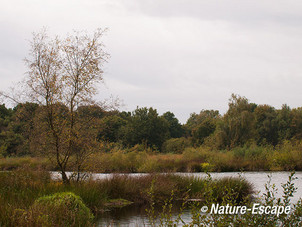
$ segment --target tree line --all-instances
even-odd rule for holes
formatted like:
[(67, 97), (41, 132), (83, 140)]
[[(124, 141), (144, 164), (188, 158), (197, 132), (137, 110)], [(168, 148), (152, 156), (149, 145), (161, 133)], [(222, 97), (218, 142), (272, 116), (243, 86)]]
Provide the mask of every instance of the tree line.
[[(286, 140), (299, 140), (302, 136), (302, 107), (292, 109), (284, 104), (280, 110), (268, 105), (259, 105), (249, 102), (247, 98), (232, 94), (229, 103), (229, 108), (223, 116), (216, 110), (203, 110), (198, 113), (192, 113), (185, 124), (181, 124), (173, 113), (169, 111), (160, 115), (156, 109), (144, 107), (136, 109), (132, 112), (106, 111), (101, 107), (92, 105), (80, 106), (76, 109), (74, 114), (81, 123), (76, 127), (77, 135), (81, 135), (81, 142), (77, 141), (79, 148), (90, 149), (101, 153), (104, 143), (127, 148), (139, 145), (143, 148), (161, 152), (181, 153), (184, 148), (190, 146), (207, 146), (214, 149), (230, 149), (252, 143), (259, 145), (270, 145), (275, 146)], [(7, 108), (4, 104), (0, 105), (0, 154), (5, 157), (10, 156), (38, 155), (41, 150), (53, 149), (48, 143), (45, 125), (46, 117), (42, 114), (46, 106), (28, 102), (20, 104), (13, 108)], [(61, 120), (65, 118), (68, 108), (62, 104), (55, 107), (60, 116)]]

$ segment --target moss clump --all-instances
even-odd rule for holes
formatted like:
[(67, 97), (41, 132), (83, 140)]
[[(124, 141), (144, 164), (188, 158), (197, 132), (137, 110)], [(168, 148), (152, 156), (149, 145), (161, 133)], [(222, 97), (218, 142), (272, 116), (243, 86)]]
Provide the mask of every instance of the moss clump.
[(87, 206), (83, 202), (81, 198), (73, 193), (69, 192), (64, 192), (62, 193), (56, 193), (52, 195), (42, 197), (36, 200), (33, 205), (29, 211), (21, 212), (17, 212), (19, 217), (16, 223), (27, 226), (29, 225), (34, 226), (89, 226), (93, 218), (93, 215)]

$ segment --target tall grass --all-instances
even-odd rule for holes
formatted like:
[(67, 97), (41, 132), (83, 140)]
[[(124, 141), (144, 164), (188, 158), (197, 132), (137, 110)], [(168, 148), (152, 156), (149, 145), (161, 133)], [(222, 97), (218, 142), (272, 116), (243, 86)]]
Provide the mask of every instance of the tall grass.
[[(137, 177), (133, 177), (118, 175), (108, 179), (98, 180), (89, 180), (77, 183), (72, 183), (69, 185), (65, 185), (57, 181), (51, 180), (48, 172), (44, 171), (31, 171), (28, 169), (21, 169), (11, 172), (0, 172), (0, 226), (16, 226), (21, 223), (25, 223), (26, 218), (32, 221), (28, 223), (40, 223), (33, 219), (44, 215), (35, 208), (41, 206), (34, 205), (44, 197), (53, 195), (56, 193), (71, 192), (80, 197), (85, 205), (96, 215), (107, 207), (111, 200), (116, 199), (124, 199), (139, 204), (150, 204), (151, 200), (148, 193), (153, 186), (153, 201), (160, 205), (170, 197), (172, 190), (175, 198), (180, 199), (191, 198), (204, 200), (205, 192), (215, 187), (219, 190), (226, 189), (234, 191), (238, 197), (243, 196), (242, 198), (252, 193), (252, 186), (244, 180), (240, 179), (215, 180), (212, 184), (206, 184), (204, 179), (199, 179), (191, 177), (184, 177), (168, 174), (153, 174)], [(71, 215), (64, 207), (59, 209), (67, 213), (76, 219), (73, 213)], [(47, 219), (45, 223), (56, 223), (56, 221)], [(213, 195), (219, 199), (220, 191)], [(19, 219), (13, 218), (20, 215), (24, 218)], [(237, 188), (237, 184), (242, 186)]]
[(4, 171), (15, 170), (19, 168), (27, 167), (33, 169), (41, 169), (54, 170), (55, 168), (55, 166), (49, 162), (50, 161), (46, 158), (33, 157), (29, 157), (25, 156), (26, 157), (12, 157), (0, 158), (0, 170)]
[[(237, 147), (231, 150), (212, 150), (211, 148), (202, 146), (197, 148), (189, 147), (185, 148), (182, 153), (157, 153), (150, 150), (144, 150), (137, 146), (130, 149), (122, 149), (119, 147), (113, 147), (110, 153), (94, 153), (87, 162), (86, 170), (93, 172), (113, 173), (115, 172), (122, 173), (139, 172), (146, 173), (169, 172), (193, 172), (214, 171), (218, 172), (233, 171), (279, 171), (302, 170), (302, 143), (285, 141), (283, 143), (275, 147), (267, 145), (259, 146), (252, 144), (241, 147)], [(56, 170), (56, 167), (50, 163), (47, 159), (27, 157), (21, 157), (17, 158), (6, 158), (0, 159), (0, 170), (11, 170), (26, 166), (32, 169), (41, 168), (51, 170)], [(73, 168), (68, 170), (73, 171)]]
[[(191, 221), (187, 224), (181, 219), (181, 212), (176, 219), (171, 219), (171, 212), (173, 205), (170, 200), (165, 204), (163, 205), (162, 212), (155, 214), (155, 212), (150, 212), (153, 210), (152, 203), (148, 213), (150, 226), (179, 226), (180, 222), (184, 227), (199, 226), (216, 226), (220, 227), (227, 226), (260, 226), (279, 227), (283, 226), (287, 227), (294, 226), (302, 226), (302, 198), (295, 204), (291, 204), (291, 199), (296, 191), (297, 189), (294, 184), (294, 180), (297, 179), (292, 172), (286, 183), (282, 184), (283, 192), (282, 198), (275, 198), (276, 189), (270, 182), (270, 177), (265, 185), (266, 190), (263, 194), (261, 199), (248, 200), (247, 197), (238, 199), (238, 195), (228, 187), (224, 187), (230, 183), (235, 191), (240, 187), (245, 186), (236, 181), (231, 181), (226, 184), (229, 179), (226, 179), (220, 182), (223, 186), (221, 189), (219, 185), (213, 185), (213, 179), (209, 176), (207, 180), (202, 183), (209, 184), (213, 186), (204, 192), (207, 195), (206, 200), (201, 203), (196, 201), (191, 207)], [(271, 209), (275, 206), (284, 208), (288, 206), (291, 208), (289, 213), (282, 213), (278, 214), (277, 212), (266, 213), (262, 212), (254, 213), (250, 210), (244, 213), (231, 213), (226, 212), (220, 213), (211, 213), (211, 209), (205, 210), (201, 209), (201, 207), (211, 207), (212, 204), (218, 204), (221, 206), (236, 206), (240, 205), (252, 208), (254, 203), (257, 203), (257, 206), (267, 207)], [(212, 196), (218, 191), (220, 191), (220, 197)], [(167, 211), (166, 207), (170, 207)]]
[(213, 150), (207, 147), (200, 147), (196, 148), (190, 147), (185, 148), (181, 154), (176, 154), (170, 153), (166, 154), (158, 153), (148, 153), (144, 151), (135, 151), (121, 150), (112, 153), (96, 154), (91, 158), (92, 170), (96, 172), (142, 172), (146, 173), (155, 172), (192, 172), (213, 171), (217, 172), (240, 171), (281, 171), (302, 170), (302, 143), (292, 143), (287, 141), (275, 147), (267, 145), (259, 146), (253, 144), (235, 148), (231, 150)]

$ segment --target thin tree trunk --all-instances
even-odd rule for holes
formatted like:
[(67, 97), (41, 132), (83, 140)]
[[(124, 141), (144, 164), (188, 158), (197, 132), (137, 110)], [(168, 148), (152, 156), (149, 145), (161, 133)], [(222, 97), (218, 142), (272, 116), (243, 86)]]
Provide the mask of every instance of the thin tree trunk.
[(61, 170), (62, 179), (64, 184), (70, 184), (70, 181), (66, 174), (67, 173), (63, 170)]

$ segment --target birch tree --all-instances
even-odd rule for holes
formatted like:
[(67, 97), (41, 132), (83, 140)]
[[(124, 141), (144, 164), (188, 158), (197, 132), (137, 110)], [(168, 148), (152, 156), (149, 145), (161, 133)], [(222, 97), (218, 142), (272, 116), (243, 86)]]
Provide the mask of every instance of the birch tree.
[(50, 38), (45, 31), (33, 34), (29, 56), (25, 60), (28, 69), (26, 80), (27, 91), (32, 101), (39, 103), (42, 107), (40, 113), (41, 119), (44, 119), (44, 124), (40, 125), (42, 139), (45, 145), (40, 147), (52, 161), (55, 161), (62, 175), (62, 181), (68, 184), (70, 180), (66, 173), (66, 170), (71, 161), (75, 164), (76, 171), (80, 172), (83, 163), (90, 153), (89, 144), (81, 131), (87, 122), (80, 119), (77, 111), (80, 106), (91, 105), (99, 105), (93, 98), (97, 92), (97, 84), (103, 81), (103, 65), (107, 60), (109, 56), (104, 50), (102, 40), (105, 30), (97, 29), (91, 37), (85, 33), (79, 32), (75, 32), (65, 38)]

